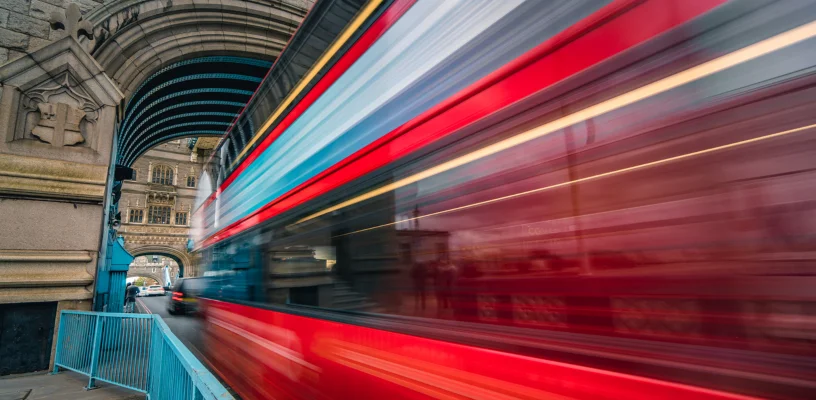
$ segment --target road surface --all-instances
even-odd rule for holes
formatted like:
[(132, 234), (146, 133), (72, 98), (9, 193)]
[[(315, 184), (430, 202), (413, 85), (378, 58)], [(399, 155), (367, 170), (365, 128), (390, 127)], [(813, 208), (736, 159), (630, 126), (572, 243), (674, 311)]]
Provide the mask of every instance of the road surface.
[(191, 315), (170, 315), (167, 310), (167, 305), (171, 296), (152, 296), (150, 297), (141, 297), (137, 298), (137, 306), (142, 313), (147, 313), (158, 314), (167, 324), (171, 330), (190, 350), (202, 363), (206, 363), (202, 354), (203, 344), (200, 334), (202, 327), (201, 319)]
[(215, 372), (207, 361), (202, 353), (203, 347), (203, 342), (201, 334), (203, 328), (201, 319), (195, 316), (189, 315), (170, 315), (167, 309), (170, 296), (154, 296), (150, 297), (137, 297), (137, 306), (140, 312), (144, 313), (159, 314), (171, 330), (181, 341), (213, 374), (230, 392), (234, 399), (240, 400), (240, 398), (219, 375)]

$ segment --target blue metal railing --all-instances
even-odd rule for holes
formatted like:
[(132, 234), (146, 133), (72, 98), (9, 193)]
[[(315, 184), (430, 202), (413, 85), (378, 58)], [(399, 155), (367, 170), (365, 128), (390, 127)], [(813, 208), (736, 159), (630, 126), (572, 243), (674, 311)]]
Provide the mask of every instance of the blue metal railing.
[(61, 311), (54, 367), (54, 373), (63, 368), (89, 376), (88, 388), (94, 388), (97, 380), (113, 384), (144, 393), (152, 400), (175, 399), (233, 399), (228, 391), (190, 352), (170, 330), (162, 318), (154, 314), (137, 314)]

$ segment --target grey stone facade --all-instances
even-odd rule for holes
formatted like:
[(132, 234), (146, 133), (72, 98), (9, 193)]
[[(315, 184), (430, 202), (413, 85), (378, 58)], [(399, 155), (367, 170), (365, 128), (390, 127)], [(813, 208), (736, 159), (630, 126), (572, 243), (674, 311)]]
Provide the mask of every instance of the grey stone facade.
[(98, 256), (106, 181), (111, 157), (116, 108), (123, 96), (116, 86), (101, 72), (99, 64), (69, 35), (46, 47), (0, 67), (0, 226), (4, 227), (0, 232), (0, 303), (91, 300)]
[[(140, 256), (134, 258), (133, 262), (130, 264), (128, 272), (129, 281), (136, 277), (142, 277), (156, 280), (160, 286), (168, 286), (175, 282), (177, 274), (179, 271), (179, 264), (173, 258), (164, 256)], [(165, 282), (164, 271), (165, 266), (169, 267), (169, 272), (172, 282)]]
[[(309, 0), (39, 0), (0, 0), (0, 227), (0, 302), (4, 308), (23, 315), (28, 303), (50, 304), (49, 312), (57, 312), (54, 326), (58, 326), (60, 310), (91, 308), (98, 285), (98, 275), (110, 221), (108, 217), (115, 127), (123, 108), (144, 79), (173, 63), (205, 56), (233, 56), (270, 60), (277, 57), (313, 2)], [(185, 266), (185, 275), (196, 276), (195, 263), (185, 249), (195, 188), (187, 188), (187, 176), (198, 176), (200, 165), (191, 159), (191, 153), (184, 142), (164, 144), (136, 161), (137, 180), (126, 184), (120, 202), (126, 248), (135, 255), (157, 254), (171, 257)], [(151, 184), (151, 161), (170, 164), (175, 180), (172, 184)], [(167, 223), (150, 223), (149, 208), (151, 204), (172, 207), (166, 214)], [(144, 205), (143, 223), (129, 223), (129, 209)], [(187, 212), (186, 221), (176, 219)]]
[[(156, 54), (169, 53), (184, 58), (184, 54), (192, 51), (230, 53), (252, 52), (274, 58), (294, 31), (314, 0), (124, 0), (1, 0), (0, 5), (0, 65), (36, 50), (62, 37), (62, 33), (51, 26), (51, 13), (64, 13), (70, 3), (78, 5), (84, 19), (93, 25), (93, 38), (80, 41), (107, 69), (112, 61), (118, 69), (128, 60), (141, 65), (146, 61), (135, 57), (137, 53), (122, 51), (135, 39), (149, 46), (162, 48), (153, 50)], [(119, 81), (120, 77), (108, 71), (113, 79), (127, 86), (128, 82)], [(138, 26), (136, 35), (124, 31)], [(220, 36), (218, 41), (209, 40), (214, 35)], [(127, 87), (121, 87), (127, 93)]]
[[(65, 0), (1, 0), (0, 5), (0, 65), (37, 50), (61, 37), (60, 32), (53, 30), (49, 21), (53, 12), (64, 12), (69, 2)], [(76, 2), (84, 14), (103, 4), (103, 0), (82, 0)]]
[[(52, 326), (57, 326), (61, 309), (89, 309), (92, 303), (97, 275), (107, 177), (112, 154), (116, 109), (123, 97), (117, 86), (106, 76), (99, 65), (72, 36), (65, 36), (47, 46), (0, 66), (0, 227), (0, 303), (7, 314), (24, 315), (26, 309), (42, 306), (54, 311)], [(42, 351), (37, 357), (47, 357), (51, 334), (45, 334), (37, 347)], [(13, 372), (25, 372), (44, 366), (40, 364), (19, 365)], [(26, 330), (13, 340), (30, 336)], [(20, 354), (27, 354), (28, 348), (19, 348)], [(35, 303), (18, 306), (14, 303)]]
[[(188, 147), (188, 139), (183, 139), (164, 143), (147, 152), (135, 162), (132, 168), (136, 171), (136, 180), (124, 182), (119, 207), (122, 217), (122, 225), (119, 230), (125, 241), (126, 249), (134, 255), (164, 254), (176, 258), (183, 266), (185, 276), (194, 276), (197, 272), (189, 254), (186, 249), (192, 210), (198, 185), (197, 180), (202, 170), (202, 158), (194, 157), (192, 152)], [(154, 171), (160, 168), (171, 169), (173, 184), (167, 185), (154, 182)], [(168, 219), (164, 221), (151, 220), (150, 211), (152, 207), (170, 208)]]

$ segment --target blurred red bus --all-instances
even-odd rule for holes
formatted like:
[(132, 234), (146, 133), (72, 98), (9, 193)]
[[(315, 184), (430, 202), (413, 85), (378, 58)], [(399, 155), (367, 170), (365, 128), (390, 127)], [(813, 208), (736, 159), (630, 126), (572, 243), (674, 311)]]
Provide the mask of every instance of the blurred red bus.
[[(523, 398), (808, 398), (816, 387), (816, 303), (813, 235), (816, 231), (816, 74), (816, 5), (809, 2), (739, 1), (564, 1), (450, 2), (398, 1), (318, 1), (248, 108), (218, 148), (204, 177), (195, 223), (197, 249), (213, 280), (203, 302), (208, 359), (230, 385), (246, 398)], [(286, 70), (299, 62), (313, 67)]]

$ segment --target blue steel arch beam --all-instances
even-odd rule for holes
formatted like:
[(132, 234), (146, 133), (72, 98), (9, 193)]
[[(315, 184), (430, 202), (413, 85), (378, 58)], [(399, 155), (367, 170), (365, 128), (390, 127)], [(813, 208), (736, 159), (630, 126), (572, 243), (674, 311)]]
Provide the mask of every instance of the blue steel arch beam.
[(194, 59), (181, 61), (165, 67), (157, 71), (144, 80), (127, 101), (127, 108), (134, 109), (133, 102), (144, 96), (144, 93), (159, 85), (163, 82), (178, 77), (192, 74), (198, 74), (201, 70), (228, 73), (234, 73), (237, 67), (243, 66), (250, 69), (254, 69), (243, 75), (261, 77), (264, 75), (259, 75), (257, 71), (266, 71), (271, 67), (272, 63), (268, 61), (237, 57), (217, 56), (215, 57), (202, 57)]
[[(151, 148), (165, 142), (184, 138), (188, 138), (206, 136), (216, 136), (220, 137), (224, 134), (224, 130), (190, 130), (188, 131), (182, 131), (178, 132), (150, 141), (145, 142), (147, 149)], [(133, 158), (134, 162), (138, 156)]]
[(162, 68), (145, 79), (135, 91), (132, 98), (136, 98), (145, 87), (149, 87), (152, 80), (171, 70), (182, 67), (192, 66), (203, 63), (215, 63), (219, 64), (232, 63), (249, 65), (268, 70), (272, 66), (272, 62), (248, 58), (225, 56), (214, 56), (210, 57), (202, 57), (188, 60), (184, 60), (167, 66)]
[[(148, 115), (148, 116), (141, 120), (140, 124), (133, 128), (138, 130), (145, 123), (168, 112), (182, 108), (189, 107), (210, 106), (217, 105), (215, 106), (236, 107), (240, 108), (244, 106), (244, 103), (240, 102), (234, 102), (219, 100), (207, 100), (203, 101), (197, 101), (183, 102), (166, 107)], [(196, 109), (200, 111), (200, 108)]]
[[(215, 125), (222, 125), (224, 122), (228, 128), (229, 122), (233, 121), (237, 113), (240, 108), (234, 107), (225, 111), (210, 111), (179, 113), (165, 112), (159, 115), (160, 118), (151, 124), (135, 131), (136, 133), (122, 136), (130, 139), (131, 142), (138, 143), (150, 138), (155, 137), (157, 133), (167, 132), (169, 127), (181, 124), (194, 122), (205, 126), (202, 122), (208, 122)], [(138, 149), (144, 146), (131, 146), (128, 148), (122, 149), (118, 159), (123, 160), (134, 154), (139, 152)]]
[(180, 137), (195, 135), (222, 135), (252, 95), (272, 64), (268, 61), (237, 57), (213, 56), (181, 61), (165, 67), (153, 73), (140, 84), (128, 101), (123, 118), (118, 130), (117, 165), (129, 166), (142, 154), (157, 144)]
[[(204, 74), (198, 72), (204, 70), (212, 74), (225, 73), (250, 77), (260, 80), (260, 75), (266, 71), (271, 64), (257, 60), (232, 57), (206, 57), (192, 60), (183, 61), (164, 68), (153, 74), (143, 82), (128, 101), (127, 106), (127, 112), (123, 121), (122, 126), (130, 124), (134, 114), (139, 109), (138, 105), (156, 89), (166, 87), (168, 82), (182, 83), (191, 79), (182, 79), (186, 76), (196, 76), (200, 77)], [(236, 70), (245, 72), (242, 74), (234, 74)], [(255, 81), (253, 88), (258, 86)], [(244, 66), (243, 70), (239, 66)]]
[[(156, 109), (164, 108), (177, 104), (181, 104), (185, 98), (193, 97), (198, 98), (204, 96), (215, 95), (210, 100), (228, 95), (231, 103), (246, 103), (253, 92), (247, 90), (243, 90), (227, 88), (198, 88), (171, 93), (166, 95), (151, 102), (145, 106), (137, 113), (136, 118), (149, 115), (149, 113), (155, 113)], [(124, 160), (125, 156), (142, 153), (148, 149), (140, 144), (145, 136), (151, 133), (143, 130), (130, 132), (120, 129), (119, 159)], [(241, 109), (232, 107), (225, 112), (235, 112)], [(213, 107), (207, 109), (223, 110), (223, 107)], [(119, 165), (130, 165), (119, 161)], [(179, 103), (174, 103), (175, 99)], [(130, 158), (130, 162), (134, 161)]]
[(228, 121), (204, 121), (195, 121), (172, 125), (167, 126), (150, 133), (150, 134), (143, 138), (149, 141), (155, 139), (160, 139), (162, 136), (171, 135), (177, 131), (181, 131), (185, 128), (196, 127), (193, 129), (198, 129), (203, 127), (212, 128), (223, 127), (224, 131), (232, 123)]
[[(134, 98), (133, 109), (138, 109), (143, 102), (150, 99), (151, 95), (152, 95), (175, 84), (182, 83), (197, 79), (224, 79), (242, 81), (252, 82), (256, 84), (260, 83), (261, 78), (237, 74), (209, 73), (205, 74), (195, 74), (173, 79), (155, 87), (138, 98)], [(125, 132), (127, 132), (129, 128), (125, 127)], [(134, 120), (128, 121), (130, 122), (136, 121)]]
[[(237, 116), (238, 112), (222, 112), (216, 111), (214, 112), (192, 112), (176, 114), (170, 114), (170, 116), (161, 119), (144, 128), (144, 130), (149, 131), (166, 122), (176, 119), (208, 117), (224, 117), (231, 120)], [(180, 108), (180, 106), (187, 107), (192, 107), (195, 105), (189, 103), (205, 103), (203, 102), (189, 102), (160, 110), (143, 120), (133, 129), (138, 131), (144, 124), (154, 119), (154, 117), (166, 114), (173, 109)], [(229, 102), (237, 107), (243, 106), (238, 102)]]
[[(137, 119), (149, 112), (154, 107), (170, 100), (183, 96), (194, 95), (198, 95), (210, 93), (217, 93), (241, 95), (246, 96), (247, 92), (250, 97), (252, 93), (245, 90), (241, 90), (226, 88), (198, 88), (200, 89), (185, 90), (168, 94), (155, 100), (148, 104), (138, 112), (134, 118)], [(123, 128), (120, 131), (128, 132), (127, 126), (123, 124)]]
[[(137, 150), (141, 148), (145, 151), (157, 144), (167, 141), (172, 137), (178, 136), (177, 132), (183, 132), (188, 128), (192, 128), (200, 131), (217, 132), (216, 135), (223, 135), (224, 131), (231, 125), (231, 121), (211, 121), (206, 120), (202, 121), (195, 121), (178, 124), (170, 125), (161, 128), (140, 137), (141, 146), (132, 148), (132, 151), (124, 155), (121, 159), (124, 162), (120, 165), (131, 165), (142, 153)], [(153, 145), (144, 146), (144, 143), (156, 143)]]

